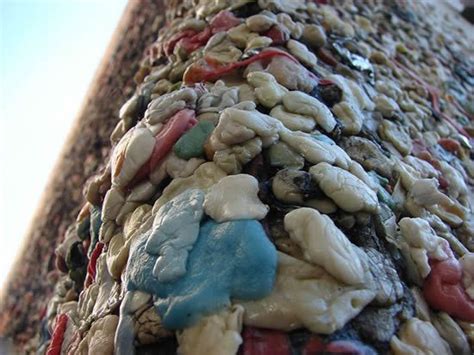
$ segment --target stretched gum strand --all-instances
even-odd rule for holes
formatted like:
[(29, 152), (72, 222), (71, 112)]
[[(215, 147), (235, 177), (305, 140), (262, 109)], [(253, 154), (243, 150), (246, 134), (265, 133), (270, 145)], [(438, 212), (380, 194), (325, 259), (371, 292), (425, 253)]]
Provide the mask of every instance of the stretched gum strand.
[(86, 288), (91, 285), (94, 280), (95, 280), (97, 259), (101, 254), (105, 245), (103, 243), (99, 242), (98, 242), (95, 247), (90, 258), (87, 268), (87, 274), (84, 286)]
[(152, 172), (171, 150), (176, 141), (188, 130), (197, 124), (194, 110), (187, 109), (183, 109), (170, 118), (163, 128), (155, 137), (155, 143), (152, 154), (147, 162), (142, 165), (126, 188), (130, 189), (142, 180)]

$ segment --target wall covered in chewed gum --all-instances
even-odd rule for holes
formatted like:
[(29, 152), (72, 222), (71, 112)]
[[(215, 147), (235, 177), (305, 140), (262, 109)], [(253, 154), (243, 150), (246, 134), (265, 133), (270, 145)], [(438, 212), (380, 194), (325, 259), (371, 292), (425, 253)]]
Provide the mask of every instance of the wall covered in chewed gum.
[(153, 275), (153, 270), (157, 257), (145, 252), (145, 246), (149, 234), (144, 234), (133, 247), (126, 273), (127, 290), (138, 290), (154, 294), (156, 308), (162, 318), (165, 327), (171, 329), (184, 328), (198, 321), (201, 316), (214, 313), (219, 309), (229, 304), (232, 297), (246, 300), (262, 298), (271, 292), (275, 279), (277, 260), (276, 249), (268, 239), (260, 223), (254, 220), (242, 220), (220, 223), (210, 220), (202, 224), (197, 241), (189, 255), (187, 273), (181, 278), (172, 282), (159, 282)]

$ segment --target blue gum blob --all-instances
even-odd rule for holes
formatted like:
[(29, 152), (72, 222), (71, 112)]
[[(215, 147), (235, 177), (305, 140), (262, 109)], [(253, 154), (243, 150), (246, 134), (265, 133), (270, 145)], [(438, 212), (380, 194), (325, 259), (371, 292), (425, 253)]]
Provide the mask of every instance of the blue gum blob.
[(168, 329), (180, 329), (193, 325), (203, 316), (215, 313), (230, 303), (231, 299), (253, 300), (265, 297), (272, 291), (276, 275), (277, 255), (275, 247), (268, 239), (260, 223), (255, 220), (242, 220), (220, 223), (210, 220), (202, 224), (197, 240), (189, 255), (186, 275), (172, 282), (160, 282), (152, 275), (157, 256), (148, 254), (145, 250), (148, 234), (143, 234), (132, 248), (125, 276), (126, 287), (130, 291), (137, 290), (153, 294), (156, 308), (162, 319), (164, 326)]

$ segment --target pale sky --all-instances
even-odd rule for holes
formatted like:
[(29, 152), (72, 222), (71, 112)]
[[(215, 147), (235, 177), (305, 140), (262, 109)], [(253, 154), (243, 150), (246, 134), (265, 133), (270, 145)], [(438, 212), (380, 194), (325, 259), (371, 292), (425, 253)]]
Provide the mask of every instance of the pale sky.
[(0, 286), (1, 288), (34, 212), (42, 192), (93, 76), (126, 4), (127, 0), (0, 0)]

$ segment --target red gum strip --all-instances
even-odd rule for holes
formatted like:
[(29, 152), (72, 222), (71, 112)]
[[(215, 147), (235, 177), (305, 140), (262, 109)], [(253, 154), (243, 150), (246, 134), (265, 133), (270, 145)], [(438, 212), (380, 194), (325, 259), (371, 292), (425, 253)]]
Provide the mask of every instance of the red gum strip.
[(168, 56), (173, 53), (174, 48), (178, 42), (184, 38), (192, 37), (192, 36), (196, 35), (197, 32), (193, 30), (185, 30), (174, 35), (167, 41), (163, 44), (163, 51), (166, 56)]
[(87, 274), (84, 286), (86, 288), (90, 286), (95, 279), (96, 273), (96, 268), (97, 260), (100, 255), (101, 254), (104, 247), (104, 243), (98, 242), (95, 247), (91, 255), (87, 268)]
[(237, 26), (241, 22), (239, 18), (235, 17), (231, 12), (226, 10), (218, 13), (211, 21), (209, 25), (203, 31), (199, 32), (192, 30), (186, 30), (177, 33), (171, 37), (168, 41), (163, 44), (163, 52), (168, 56), (173, 53), (175, 46), (179, 43), (187, 53), (191, 53), (197, 49), (205, 45), (211, 36), (216, 33), (222, 31), (226, 31), (233, 27)]
[(471, 138), (461, 125), (450, 117), (440, 111), (439, 104), (439, 90), (435, 88), (427, 83), (416, 74), (396, 60), (393, 60), (393, 63), (399, 68), (406, 73), (412, 78), (425, 88), (429, 93), (431, 98), (433, 110), (459, 132), (470, 140)]
[[(277, 56), (283, 56), (300, 65), (299, 61), (290, 54), (280, 50), (270, 48), (272, 49), (267, 49), (249, 58), (242, 61), (220, 66), (210, 58), (202, 57), (203, 64), (195, 63), (188, 68), (184, 74), (183, 79), (184, 83), (188, 85), (194, 84), (199, 82), (215, 80), (229, 73), (238, 68), (247, 66), (256, 61)], [(307, 70), (308, 74), (319, 81), (319, 78), (309, 71)]]
[(242, 355), (287, 355), (291, 354), (288, 335), (284, 332), (275, 330), (251, 328), (252, 327), (245, 327), (243, 333)]
[(445, 242), (444, 249), (448, 255), (448, 259), (441, 261), (430, 259), (429, 261), (431, 268), (430, 274), (425, 280), (423, 288), (423, 294), (428, 304), (434, 309), (443, 311), (454, 317), (467, 322), (474, 322), (474, 302), (465, 291), (462, 284), (462, 268), (459, 262), (454, 256), (447, 242)]
[(56, 324), (53, 332), (52, 339), (49, 346), (46, 355), (61, 355), (61, 349), (64, 338), (64, 334), (67, 326), (68, 318), (67, 314), (59, 314), (56, 319)]
[(455, 154), (458, 153), (461, 148), (460, 143), (457, 141), (453, 139), (447, 138), (442, 138), (438, 140), (438, 144), (439, 144), (446, 150), (450, 152)]
[(170, 118), (163, 128), (155, 137), (155, 143), (153, 151), (149, 159), (138, 171), (135, 176), (129, 184), (128, 188), (131, 188), (148, 176), (158, 165), (161, 161), (171, 150), (176, 141), (188, 130), (198, 123), (195, 117), (195, 112), (189, 109), (185, 109), (180, 111)]
[(212, 35), (212, 31), (210, 27), (206, 27), (202, 32), (196, 34), (191, 37), (182, 38), (179, 42), (179, 43), (182, 47), (187, 53), (191, 53), (197, 49), (205, 45), (209, 39)]

